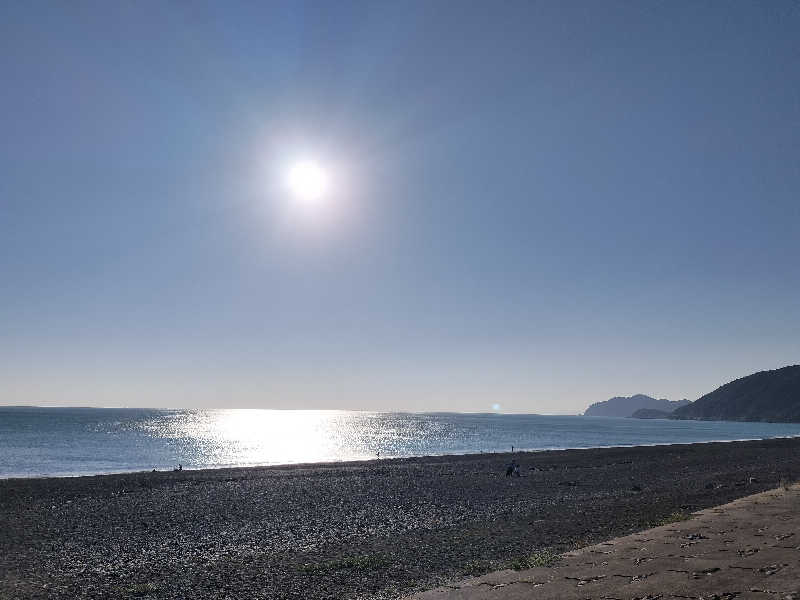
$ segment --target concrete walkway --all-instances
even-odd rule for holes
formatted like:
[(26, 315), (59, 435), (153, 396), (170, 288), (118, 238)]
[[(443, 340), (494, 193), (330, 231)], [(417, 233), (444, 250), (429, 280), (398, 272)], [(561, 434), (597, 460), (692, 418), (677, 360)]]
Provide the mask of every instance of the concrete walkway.
[(523, 599), (628, 600), (684, 599), (745, 600), (800, 600), (800, 486), (794, 486), (789, 490), (774, 490), (740, 499), (729, 504), (695, 513), (692, 519), (664, 526), (564, 554), (556, 566), (519, 571), (502, 571), (467, 580), (461, 583), (417, 594), (408, 600), (511, 600)]

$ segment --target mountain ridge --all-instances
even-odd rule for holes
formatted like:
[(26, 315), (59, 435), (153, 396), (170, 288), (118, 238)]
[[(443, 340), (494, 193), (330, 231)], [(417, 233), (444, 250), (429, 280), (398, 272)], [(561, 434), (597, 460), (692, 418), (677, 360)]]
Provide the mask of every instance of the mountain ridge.
[(760, 421), (773, 422), (800, 422), (800, 365), (790, 365), (778, 369), (761, 371), (732, 381), (703, 396), (689, 405), (678, 408), (671, 414), (669, 418), (688, 420)]

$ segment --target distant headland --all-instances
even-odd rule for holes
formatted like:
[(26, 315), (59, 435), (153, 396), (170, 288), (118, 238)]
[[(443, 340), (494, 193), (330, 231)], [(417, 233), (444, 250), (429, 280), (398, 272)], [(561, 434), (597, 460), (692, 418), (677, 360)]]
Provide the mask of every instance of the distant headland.
[(642, 394), (638, 394), (628, 397), (614, 397), (604, 401), (594, 403), (587, 408), (583, 415), (588, 416), (630, 417), (640, 411), (653, 411), (666, 416), (676, 409), (689, 404), (689, 400), (672, 401), (665, 399), (658, 399)]
[(616, 397), (590, 405), (583, 415), (646, 418), (662, 418), (692, 420), (781, 422), (793, 423), (800, 422), (800, 365), (792, 365), (776, 369), (762, 371), (737, 379), (724, 385), (692, 402), (688, 400), (672, 401), (654, 398), (641, 394), (628, 397)]
[(800, 422), (800, 365), (793, 365), (777, 369), (758, 372), (730, 382), (703, 396), (696, 401), (675, 411), (669, 418), (682, 419), (741, 421)]

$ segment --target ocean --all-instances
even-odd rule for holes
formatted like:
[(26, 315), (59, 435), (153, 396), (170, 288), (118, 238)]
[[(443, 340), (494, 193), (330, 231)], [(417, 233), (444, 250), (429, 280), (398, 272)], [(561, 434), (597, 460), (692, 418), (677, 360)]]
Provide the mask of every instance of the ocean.
[(221, 410), (0, 407), (0, 477), (63, 476), (170, 469), (180, 464), (189, 469), (437, 455), (524, 450), (536, 450), (665, 444), (771, 438), (800, 435), (800, 424), (641, 420), (620, 418), (518, 414), (407, 413), (376, 413), (341, 411), (271, 410)]

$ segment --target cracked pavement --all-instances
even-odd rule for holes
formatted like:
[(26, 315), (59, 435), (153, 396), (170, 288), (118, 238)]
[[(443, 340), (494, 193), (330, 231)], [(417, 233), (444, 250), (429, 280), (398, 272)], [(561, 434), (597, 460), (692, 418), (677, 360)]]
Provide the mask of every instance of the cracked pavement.
[(699, 511), (689, 520), (666, 525), (564, 554), (555, 566), (516, 571), (499, 571), (410, 596), (407, 600), (516, 600), (520, 599), (551, 600), (664, 600), (679, 599), (702, 600), (800, 600), (800, 484), (787, 489), (780, 488), (746, 497), (722, 506)]

